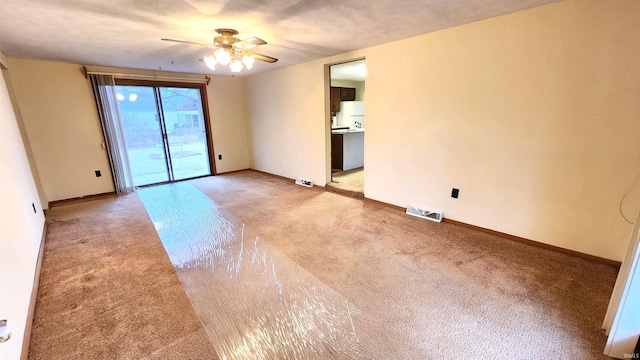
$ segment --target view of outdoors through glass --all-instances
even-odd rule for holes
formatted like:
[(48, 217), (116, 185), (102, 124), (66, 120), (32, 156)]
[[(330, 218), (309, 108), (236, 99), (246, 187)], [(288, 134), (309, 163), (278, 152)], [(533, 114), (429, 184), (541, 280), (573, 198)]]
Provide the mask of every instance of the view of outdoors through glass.
[[(116, 86), (117, 98), (126, 140), (128, 153), (135, 185), (139, 186), (174, 180), (179, 180), (211, 174), (200, 91), (196, 88), (155, 87), (147, 86)], [(156, 89), (159, 89), (159, 102), (156, 102)], [(162, 109), (164, 117), (159, 116), (158, 109)], [(163, 135), (166, 134), (166, 143)]]

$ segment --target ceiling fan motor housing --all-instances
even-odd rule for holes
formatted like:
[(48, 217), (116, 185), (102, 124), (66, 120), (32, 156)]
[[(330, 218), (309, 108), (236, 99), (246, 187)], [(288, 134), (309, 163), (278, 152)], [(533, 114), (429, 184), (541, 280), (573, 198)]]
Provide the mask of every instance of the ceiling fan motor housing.
[(215, 31), (221, 35), (214, 38), (214, 44), (223, 47), (231, 47), (235, 43), (241, 41), (240, 39), (235, 37), (238, 33), (235, 29), (216, 29)]

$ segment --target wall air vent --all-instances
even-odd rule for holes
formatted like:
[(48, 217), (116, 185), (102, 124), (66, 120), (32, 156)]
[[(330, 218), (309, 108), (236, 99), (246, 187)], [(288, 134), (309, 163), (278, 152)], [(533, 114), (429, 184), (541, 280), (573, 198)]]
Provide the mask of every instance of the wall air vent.
[(442, 212), (437, 212), (420, 208), (416, 206), (409, 205), (406, 210), (406, 214), (417, 217), (437, 222), (441, 222), (444, 216)]
[(313, 187), (313, 181), (304, 179), (302, 178), (298, 178), (297, 180), (296, 178), (295, 184), (296, 184), (307, 187)]

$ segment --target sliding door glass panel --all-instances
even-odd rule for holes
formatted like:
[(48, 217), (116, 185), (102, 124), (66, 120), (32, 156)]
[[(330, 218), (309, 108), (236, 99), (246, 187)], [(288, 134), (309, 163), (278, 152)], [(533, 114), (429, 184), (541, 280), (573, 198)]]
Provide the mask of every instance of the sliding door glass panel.
[(207, 175), (211, 174), (209, 155), (200, 90), (193, 88), (160, 87), (160, 95), (166, 130), (169, 150), (174, 180), (178, 180)]
[(129, 158), (135, 185), (139, 186), (168, 181), (170, 180), (165, 149), (163, 142), (162, 122), (159, 116), (154, 88), (145, 86), (116, 86), (117, 97), (124, 130)]

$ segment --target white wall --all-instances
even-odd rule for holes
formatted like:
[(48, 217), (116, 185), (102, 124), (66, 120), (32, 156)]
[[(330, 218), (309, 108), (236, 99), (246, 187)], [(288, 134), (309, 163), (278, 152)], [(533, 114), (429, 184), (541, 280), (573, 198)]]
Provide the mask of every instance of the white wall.
[[(635, 62), (640, 56), (640, 2), (632, 0), (566, 1), (317, 61), (246, 78), (247, 112), (253, 144), (253, 165), (256, 169), (288, 177), (305, 176), (321, 183), (326, 177), (326, 123), (323, 65), (364, 56), (367, 63), (367, 124), (365, 138), (365, 197), (401, 206), (411, 203), (442, 211), (448, 218), (612, 260), (621, 260), (633, 227), (620, 216), (620, 208), (632, 220), (639, 204), (638, 196), (623, 197), (627, 191), (637, 194), (640, 165), (640, 86), (640, 70)], [(460, 189), (460, 199), (449, 198), (452, 186)], [(411, 56), (397, 57), (410, 48)]]
[[(114, 191), (107, 154), (101, 146), (104, 140), (90, 84), (80, 71), (82, 65), (19, 59), (10, 59), (13, 83), (35, 161), (48, 202)], [(241, 78), (213, 77), (207, 88), (217, 171), (224, 172), (249, 168), (249, 157), (247, 147), (247, 135)], [(118, 73), (133, 73), (162, 75), (167, 73), (103, 67), (95, 67), (95, 70), (110, 71)], [(94, 170), (101, 170), (103, 177), (95, 177)], [(223, 160), (217, 160), (217, 154), (223, 154)]]
[[(0, 188), (4, 189), (0, 207), (0, 319), (6, 319), (13, 337), (7, 342), (0, 345), (0, 359), (19, 359), (21, 353), (38, 255), (44, 224), (44, 217), (37, 190), (18, 125), (18, 121), (11, 102), (5, 78), (13, 74), (11, 70), (3, 70), (0, 79), (0, 175)], [(0, 68), (6, 64), (1, 60)], [(4, 57), (0, 52), (0, 60)]]

